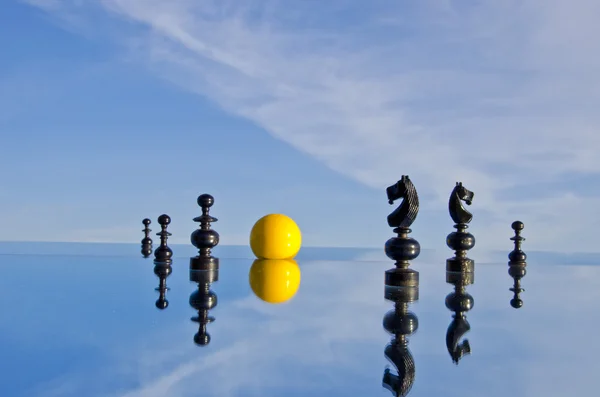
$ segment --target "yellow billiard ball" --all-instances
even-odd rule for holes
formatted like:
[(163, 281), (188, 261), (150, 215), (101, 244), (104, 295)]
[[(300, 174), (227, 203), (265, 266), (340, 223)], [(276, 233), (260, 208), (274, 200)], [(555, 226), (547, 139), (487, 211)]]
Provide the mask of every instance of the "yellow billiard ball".
[(252, 228), (250, 235), (250, 246), (255, 256), (260, 259), (290, 259), (295, 257), (300, 250), (302, 238), (300, 230), (294, 220), (287, 216), (282, 214), (269, 214), (259, 219)]
[(258, 298), (268, 303), (277, 304), (285, 302), (291, 299), (297, 292), (299, 288), (301, 277), (301, 272), (297, 262), (292, 259), (270, 260), (272, 259), (256, 259), (251, 266), (249, 274), (249, 283), (252, 290)]

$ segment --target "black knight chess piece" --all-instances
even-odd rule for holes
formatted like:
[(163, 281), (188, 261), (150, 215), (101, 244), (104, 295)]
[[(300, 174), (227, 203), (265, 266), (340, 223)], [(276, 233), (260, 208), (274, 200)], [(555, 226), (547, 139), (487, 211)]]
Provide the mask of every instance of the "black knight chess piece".
[(198, 323), (199, 327), (198, 331), (194, 336), (194, 343), (200, 346), (204, 346), (210, 343), (211, 338), (207, 331), (207, 325), (216, 319), (208, 314), (210, 310), (217, 306), (217, 296), (210, 288), (212, 283), (218, 281), (219, 272), (218, 268), (213, 268), (208, 270), (190, 270), (190, 281), (197, 282), (197, 290), (190, 295), (189, 302), (190, 306), (197, 311), (198, 315), (191, 318), (192, 321)]
[(215, 230), (211, 229), (211, 222), (216, 222), (218, 219), (209, 215), (210, 208), (214, 203), (214, 198), (208, 194), (203, 194), (198, 197), (197, 202), (202, 209), (202, 215), (193, 219), (196, 222), (200, 222), (200, 227), (191, 234), (191, 243), (200, 251), (196, 257), (190, 258), (190, 270), (215, 270), (219, 268), (219, 259), (211, 255), (211, 250), (219, 244), (219, 235)]
[(167, 226), (171, 223), (171, 219), (168, 215), (164, 214), (158, 217), (158, 222), (161, 227), (161, 232), (157, 233), (161, 240), (160, 245), (154, 252), (155, 258), (154, 262), (157, 264), (161, 264), (170, 265), (172, 262), (172, 257), (173, 253), (171, 249), (167, 244), (167, 238), (172, 235), (167, 230)]
[(415, 361), (408, 347), (409, 342), (408, 337), (416, 332), (418, 328), (418, 317), (414, 313), (409, 311), (409, 307), (410, 303), (417, 301), (419, 292), (418, 287), (408, 287), (394, 290), (386, 289), (385, 296), (386, 299), (394, 302), (394, 309), (385, 314), (383, 321), (383, 326), (385, 330), (393, 336), (391, 343), (386, 346), (384, 353), (387, 359), (393, 364), (397, 371), (397, 375), (393, 373), (389, 368), (385, 369), (382, 381), (382, 386), (392, 392), (393, 395), (397, 397), (408, 395), (414, 383), (416, 372)]
[(402, 202), (387, 218), (389, 226), (396, 228), (392, 231), (399, 236), (390, 238), (385, 244), (385, 253), (391, 259), (395, 260), (396, 268), (386, 271), (385, 276), (385, 281), (386, 285), (399, 287), (418, 286), (419, 282), (419, 274), (416, 270), (409, 269), (410, 263), (409, 261), (417, 258), (420, 253), (420, 245), (418, 241), (408, 236), (411, 231), (410, 227), (415, 220), (417, 216), (419, 208), (419, 202), (416, 189), (408, 175), (403, 175), (399, 181), (386, 189), (387, 197), (390, 204), (393, 204), (395, 200), (402, 198)]
[(461, 340), (468, 331), (472, 328), (467, 320), (466, 313), (474, 307), (474, 299), (466, 290), (467, 285), (474, 284), (474, 273), (462, 272), (464, 273), (446, 272), (446, 282), (454, 285), (454, 291), (447, 295), (444, 303), (449, 310), (454, 312), (452, 321), (447, 329), (446, 338), (446, 342), (447, 348), (453, 362), (458, 365), (459, 361), (466, 355), (471, 354), (471, 347), (468, 339)]
[(159, 279), (159, 287), (154, 290), (159, 291), (159, 297), (155, 303), (155, 305), (158, 309), (163, 310), (167, 308), (169, 304), (168, 300), (166, 298), (166, 293), (169, 289), (167, 286), (166, 281), (168, 277), (172, 272), (172, 267), (168, 265), (162, 264), (157, 264), (154, 268), (154, 273)]
[(475, 264), (473, 260), (467, 257), (467, 251), (474, 247), (475, 243), (475, 238), (471, 233), (467, 232), (468, 224), (473, 218), (472, 214), (466, 210), (462, 203), (463, 201), (470, 206), (474, 197), (474, 193), (465, 188), (461, 182), (457, 182), (450, 196), (449, 203), (449, 212), (452, 219), (455, 223), (454, 227), (457, 231), (450, 233), (447, 237), (446, 242), (448, 247), (455, 251), (455, 256), (446, 261), (446, 271), (453, 272), (473, 272)]
[(142, 222), (144, 225), (144, 229), (141, 231), (143, 231), (145, 236), (142, 240), (141, 243), (142, 245), (141, 252), (144, 258), (148, 258), (152, 253), (152, 246), (153, 242), (151, 238), (149, 236), (151, 231), (152, 231), (149, 227), (150, 223), (151, 225), (151, 220), (147, 218), (145, 218)]
[(510, 302), (511, 306), (517, 309), (523, 307), (523, 302), (520, 295), (524, 290), (520, 285), (521, 280), (527, 273), (526, 269), (527, 263), (526, 264), (527, 255), (522, 250), (521, 245), (525, 238), (521, 236), (521, 232), (524, 228), (524, 224), (519, 221), (514, 221), (511, 226), (515, 233), (515, 236), (510, 238), (514, 243), (514, 250), (508, 255), (509, 261), (508, 263), (509, 267), (508, 273), (513, 279), (514, 283), (512, 288), (509, 290), (513, 292), (513, 297)]

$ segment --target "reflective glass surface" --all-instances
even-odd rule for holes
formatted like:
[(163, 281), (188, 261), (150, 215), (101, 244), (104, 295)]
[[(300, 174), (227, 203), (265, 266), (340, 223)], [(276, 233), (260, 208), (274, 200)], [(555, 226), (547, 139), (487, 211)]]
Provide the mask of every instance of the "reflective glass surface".
[[(511, 307), (513, 279), (508, 275), (507, 261), (493, 263), (478, 259), (475, 249), (470, 255), (476, 262), (474, 283), (465, 287), (475, 302), (463, 321), (453, 320), (454, 313), (445, 306), (446, 296), (454, 291), (454, 285), (447, 283), (444, 258), (453, 256), (451, 250), (434, 255), (426, 252), (411, 263), (420, 273), (419, 299), (406, 308), (415, 315), (395, 323), (396, 327), (419, 324), (416, 332), (406, 337), (410, 358), (397, 341), (389, 354), (404, 362), (404, 376), (397, 377), (399, 369), (385, 356), (386, 346), (397, 339), (383, 328), (384, 315), (394, 308), (394, 302), (384, 299), (384, 271), (394, 266), (380, 251), (344, 249), (334, 250), (303, 248), (296, 261), (302, 275), (299, 287), (288, 301), (274, 305), (258, 298), (249, 283), (253, 261), (245, 247), (218, 247), (214, 252), (220, 259), (218, 279), (207, 288), (190, 280), (189, 257), (195, 255), (193, 247), (172, 247), (175, 254), (171, 273), (166, 279), (165, 301), (160, 299), (159, 282), (151, 258), (143, 259), (137, 245), (67, 244), (3, 244), (0, 248), (0, 287), (4, 301), (0, 323), (0, 396), (170, 396), (386, 396), (407, 393), (411, 396), (560, 396), (597, 394), (600, 346), (597, 342), (600, 267), (590, 264), (547, 264), (529, 252), (527, 274), (522, 280), (521, 309)], [(209, 280), (213, 276), (195, 274), (192, 280)], [(285, 284), (285, 274), (277, 280)], [(205, 313), (205, 306), (215, 306)]]

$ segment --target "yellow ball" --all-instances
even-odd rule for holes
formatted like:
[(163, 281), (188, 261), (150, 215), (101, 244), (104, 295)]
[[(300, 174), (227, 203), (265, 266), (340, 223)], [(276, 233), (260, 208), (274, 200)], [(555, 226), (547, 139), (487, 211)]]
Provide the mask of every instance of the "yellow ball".
[(264, 259), (256, 259), (251, 266), (249, 274), (249, 283), (252, 290), (259, 299), (272, 304), (277, 304), (285, 302), (291, 299), (297, 292), (300, 286), (301, 272), (297, 262), (291, 259), (276, 260)]
[(300, 230), (296, 223), (288, 216), (281, 214), (269, 214), (259, 219), (252, 228), (250, 235), (250, 246), (255, 256), (260, 259), (287, 259), (294, 258), (300, 249), (302, 239)]

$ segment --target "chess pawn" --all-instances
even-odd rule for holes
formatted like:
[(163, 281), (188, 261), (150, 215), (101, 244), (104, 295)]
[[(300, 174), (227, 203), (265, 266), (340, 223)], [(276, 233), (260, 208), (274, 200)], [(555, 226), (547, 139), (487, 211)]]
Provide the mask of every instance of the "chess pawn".
[(382, 381), (382, 386), (390, 391), (397, 396), (406, 396), (410, 391), (413, 385), (416, 372), (416, 368), (413, 356), (408, 347), (409, 342), (408, 337), (416, 332), (418, 328), (418, 317), (414, 313), (409, 311), (409, 304), (414, 301), (418, 300), (418, 287), (410, 287), (406, 289), (386, 290), (386, 299), (390, 300), (394, 302), (394, 309), (386, 313), (383, 319), (383, 328), (394, 337), (386, 347), (384, 351), (385, 356), (396, 368), (398, 375), (394, 374), (386, 367)]
[(218, 269), (219, 265), (219, 259), (211, 255), (211, 250), (219, 244), (219, 235), (216, 231), (211, 229), (211, 222), (216, 222), (218, 219), (209, 215), (210, 208), (214, 203), (214, 198), (208, 194), (203, 194), (198, 197), (197, 202), (202, 209), (202, 215), (193, 219), (196, 222), (200, 222), (200, 227), (191, 234), (191, 242), (199, 251), (198, 255), (190, 259), (190, 270), (205, 270)]
[(211, 339), (210, 335), (207, 331), (207, 325), (216, 319), (208, 314), (210, 310), (217, 306), (218, 301), (217, 296), (210, 288), (212, 283), (218, 281), (218, 269), (212, 269), (210, 270), (190, 270), (190, 281), (198, 283), (197, 290), (190, 295), (189, 302), (190, 306), (198, 312), (198, 315), (191, 318), (191, 321), (198, 323), (199, 330), (194, 336), (194, 344), (201, 346), (209, 345)]
[(419, 204), (417, 192), (411, 180), (407, 175), (403, 175), (401, 179), (394, 185), (388, 187), (386, 190), (389, 204), (393, 204), (395, 200), (403, 198), (401, 205), (394, 210), (388, 217), (388, 226), (396, 228), (392, 231), (398, 235), (389, 239), (385, 244), (385, 253), (390, 259), (395, 260), (395, 264), (396, 268), (386, 271), (385, 276), (385, 283), (387, 286), (408, 287), (415, 287), (419, 285), (419, 273), (413, 269), (409, 269), (410, 261), (416, 259), (420, 253), (420, 245), (418, 241), (408, 235), (411, 231), (410, 227), (416, 218), (419, 208)]
[(510, 302), (511, 306), (514, 308), (520, 308), (523, 306), (523, 302), (519, 295), (525, 290), (520, 285), (521, 279), (527, 274), (526, 270), (527, 262), (526, 264), (527, 255), (522, 250), (521, 244), (526, 239), (520, 235), (525, 225), (520, 221), (516, 221), (511, 224), (511, 227), (515, 233), (515, 236), (510, 238), (514, 243), (514, 249), (508, 254), (509, 261), (508, 263), (509, 267), (508, 274), (512, 277), (514, 282), (513, 287), (508, 290), (513, 291), (513, 297)]
[(149, 235), (151, 231), (149, 227), (151, 220), (147, 218), (146, 218), (142, 221), (144, 225), (145, 226), (143, 230), (145, 236), (141, 241), (142, 246), (141, 251), (142, 254), (144, 258), (145, 258), (149, 257), (152, 253), (152, 246), (153, 242)]
[(466, 316), (466, 313), (472, 309), (474, 305), (474, 299), (466, 290), (466, 286), (474, 283), (473, 273), (466, 273), (446, 272), (446, 282), (454, 285), (454, 291), (447, 295), (445, 301), (445, 305), (449, 310), (454, 312), (453, 319), (448, 328), (446, 335), (446, 342), (447, 348), (453, 362), (458, 365), (461, 358), (471, 353), (471, 347), (468, 339), (460, 341), (471, 328)]
[(166, 264), (170, 265), (172, 262), (172, 257), (173, 253), (170, 247), (168, 247), (167, 242), (168, 236), (172, 235), (167, 231), (167, 227), (170, 223), (171, 219), (168, 215), (164, 214), (158, 217), (158, 222), (161, 227), (161, 232), (157, 233), (161, 240), (160, 245), (154, 252), (155, 256), (154, 262), (160, 264)]
[(457, 231), (450, 233), (447, 237), (446, 242), (448, 247), (455, 251), (455, 256), (446, 260), (446, 272), (474, 272), (474, 261), (467, 257), (467, 251), (473, 248), (475, 244), (475, 238), (471, 233), (467, 232), (468, 224), (472, 219), (472, 214), (466, 210), (462, 203), (471, 204), (474, 197), (474, 193), (465, 188), (461, 182), (457, 182), (450, 196), (449, 203), (449, 209), (450, 215), (455, 223), (454, 227)]
[(159, 279), (159, 287), (154, 290), (159, 291), (159, 297), (156, 302), (155, 305), (158, 309), (163, 310), (167, 308), (169, 304), (168, 300), (166, 298), (166, 293), (169, 289), (166, 284), (166, 280), (172, 272), (172, 267), (168, 265), (157, 264), (154, 268), (154, 273)]

